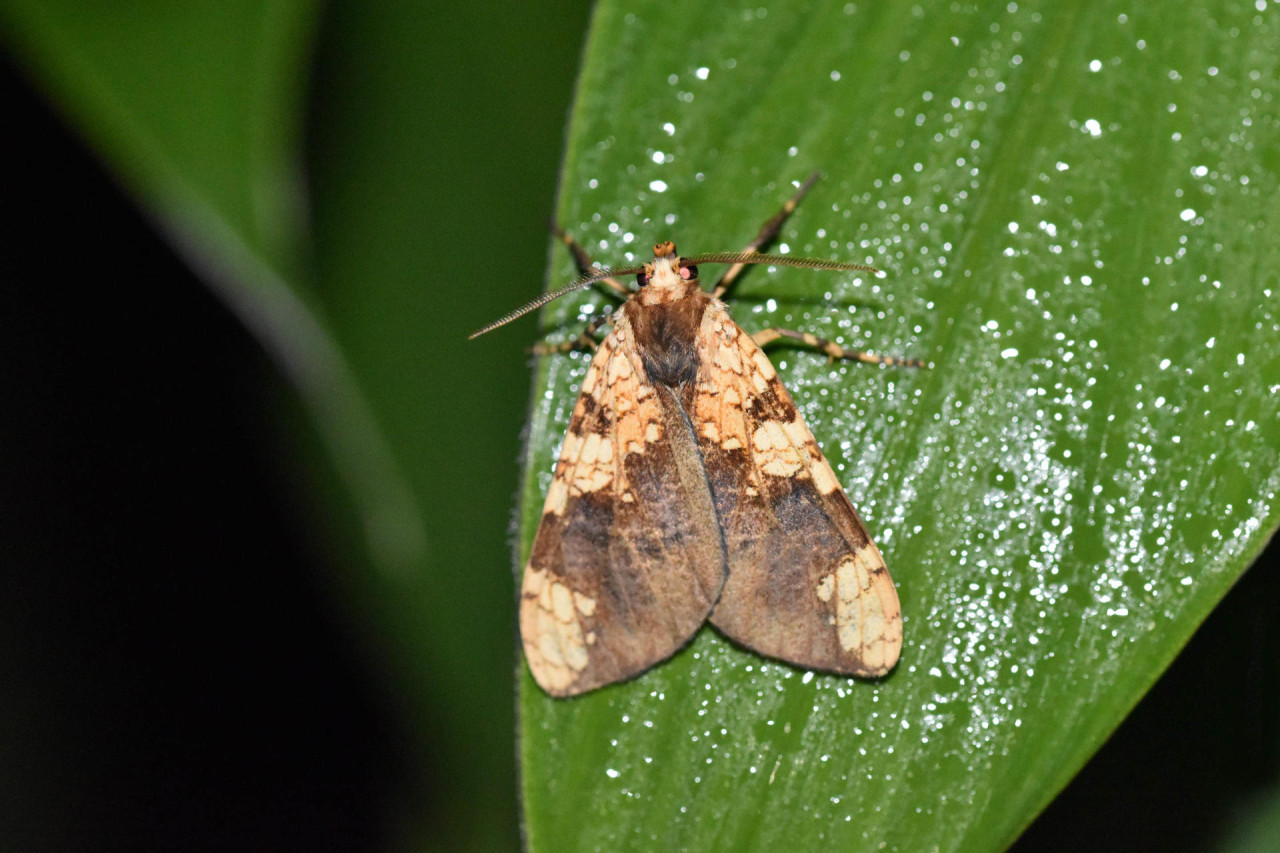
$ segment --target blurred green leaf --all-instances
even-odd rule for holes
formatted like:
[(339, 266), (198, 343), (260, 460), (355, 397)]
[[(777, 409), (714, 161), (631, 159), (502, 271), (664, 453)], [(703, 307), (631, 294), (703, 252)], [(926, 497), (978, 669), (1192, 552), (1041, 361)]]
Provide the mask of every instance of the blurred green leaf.
[(1235, 824), (1224, 836), (1218, 848), (1226, 853), (1264, 853), (1276, 850), (1280, 845), (1280, 797), (1274, 788), (1253, 798), (1240, 809)]
[[(387, 836), (402, 847), (492, 850), (515, 846), (518, 828), (512, 734), (513, 611), (509, 545), (510, 504), (527, 383), (517, 337), (468, 347), (465, 333), (537, 287), (567, 103), (587, 11), (586, 2), (536, 2), (512, 8), (335, 2), (322, 5), (306, 0), (238, 0), (167, 5), (138, 0), (88, 5), (60, 0), (0, 0), (0, 40), (38, 88), (278, 361), (311, 418), (299, 423), (290, 400), (272, 410), (295, 455), (281, 463), (295, 479), (311, 546), (335, 568), (330, 597), (383, 694), (404, 721), (404, 759), (420, 788), (396, 792), (387, 804)], [(112, 270), (103, 270), (109, 286), (129, 286)]]
[[(778, 3), (753, 9), (713, 2), (675, 13), (657, 3), (604, 3), (597, 9), (573, 112), (559, 208), (561, 222), (605, 263), (630, 261), (667, 236), (689, 253), (738, 249), (812, 168), (826, 172), (780, 240), (792, 252), (870, 261), (890, 272), (886, 280), (758, 268), (736, 291), (730, 308), (744, 328), (797, 327), (854, 346), (933, 360), (933, 370), (909, 371), (840, 364), (784, 347), (771, 356), (882, 548), (901, 593), (907, 639), (901, 664), (880, 683), (806, 674), (742, 651), (706, 629), (688, 649), (635, 681), (564, 702), (546, 698), (524, 672), (520, 705), (525, 819), (530, 849), (1000, 849), (1008, 846), (1119, 723), (1276, 529), (1280, 463), (1280, 252), (1266, 225), (1276, 219), (1280, 34), (1270, 8), (1225, 1), (1167, 10), (1116, 4), (911, 5)], [(521, 520), (526, 554), (586, 358), (557, 357), (540, 362)], [(557, 303), (544, 318), (551, 338), (569, 337), (599, 295)], [(550, 266), (553, 286), (574, 274), (562, 251)]]

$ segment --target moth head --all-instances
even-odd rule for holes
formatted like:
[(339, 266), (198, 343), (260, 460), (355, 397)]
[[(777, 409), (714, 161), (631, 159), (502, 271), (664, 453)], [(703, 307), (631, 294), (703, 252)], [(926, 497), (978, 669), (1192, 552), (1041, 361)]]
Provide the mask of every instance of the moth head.
[(652, 263), (644, 264), (643, 269), (637, 273), (637, 282), (640, 287), (655, 285), (659, 287), (672, 287), (683, 281), (697, 280), (696, 268), (687, 266), (679, 255), (673, 242), (665, 241), (655, 245)]
[(698, 278), (697, 263), (731, 264), (767, 264), (823, 270), (861, 271), (879, 274), (879, 270), (868, 265), (802, 257), (769, 255), (750, 250), (739, 252), (702, 254), (691, 257), (680, 257), (673, 242), (665, 241), (654, 246), (653, 262), (621, 269), (599, 269), (586, 274), (567, 286), (546, 293), (468, 336), (473, 339), (541, 307), (556, 298), (590, 286), (607, 278), (635, 275), (640, 289), (654, 285), (671, 288), (686, 282), (696, 282)]

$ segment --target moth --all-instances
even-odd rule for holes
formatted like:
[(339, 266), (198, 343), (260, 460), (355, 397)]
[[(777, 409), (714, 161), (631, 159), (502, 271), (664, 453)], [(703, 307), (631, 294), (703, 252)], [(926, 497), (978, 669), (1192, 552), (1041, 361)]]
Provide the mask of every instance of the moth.
[[(774, 328), (750, 335), (733, 322), (720, 298), (747, 263), (877, 272), (866, 265), (761, 253), (817, 176), (812, 176), (742, 252), (681, 257), (671, 241), (656, 244), (651, 262), (621, 270), (592, 269), (585, 252), (559, 230), (585, 274), (567, 287), (552, 291), (473, 334), (473, 338), (573, 291), (604, 281), (626, 297), (609, 319), (613, 329), (598, 346), (582, 382), (523, 577), (519, 608), (522, 643), (531, 674), (547, 693), (562, 698), (632, 678), (680, 650), (707, 621), (738, 645), (803, 668), (867, 677), (886, 675), (899, 659), (903, 633), (899, 600), (884, 560), (760, 345), (785, 337), (819, 348), (833, 358), (921, 366), (919, 362), (850, 350), (807, 334)], [(710, 294), (700, 287), (698, 264), (732, 264)], [(636, 275), (635, 291), (620, 286), (616, 277)]]

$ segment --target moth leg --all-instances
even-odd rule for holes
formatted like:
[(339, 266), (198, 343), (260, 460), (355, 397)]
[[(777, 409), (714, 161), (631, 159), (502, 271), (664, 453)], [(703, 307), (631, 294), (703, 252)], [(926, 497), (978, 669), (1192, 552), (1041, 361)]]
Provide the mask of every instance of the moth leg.
[(865, 363), (918, 368), (927, 368), (931, 366), (928, 362), (896, 356), (876, 354), (863, 350), (845, 348), (831, 341), (817, 337), (811, 334), (785, 329), (767, 328), (752, 335), (752, 340), (760, 347), (782, 338), (795, 340), (823, 352), (833, 361), (837, 359), (857, 360)]
[[(580, 275), (586, 275), (596, 271), (591, 257), (577, 241), (557, 224), (553, 222), (551, 228), (553, 235), (565, 245), (572, 255)], [(631, 295), (631, 290), (612, 277), (608, 277), (600, 281), (624, 299)]]
[(593, 318), (576, 338), (557, 343), (538, 343), (529, 348), (529, 353), (537, 355), (543, 355), (563, 353), (574, 351), (595, 351), (598, 346), (595, 336), (601, 327), (610, 320), (612, 312), (607, 312)]
[[(819, 177), (819, 172), (815, 171), (803, 183), (796, 192), (773, 217), (767, 221), (753, 240), (744, 248), (743, 252), (756, 253), (776, 239), (782, 226), (796, 208), (802, 199)], [(721, 297), (737, 279), (746, 265), (739, 262), (730, 267), (717, 282), (712, 294), (716, 298)]]

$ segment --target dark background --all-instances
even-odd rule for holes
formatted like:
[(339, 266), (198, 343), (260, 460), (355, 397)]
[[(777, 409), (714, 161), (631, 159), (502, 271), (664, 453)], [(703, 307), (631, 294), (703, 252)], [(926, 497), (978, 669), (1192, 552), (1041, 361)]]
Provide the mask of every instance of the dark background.
[(22, 133), (10, 137), (6, 206), (18, 214), (3, 238), (0, 353), (0, 534), (4, 583), (0, 595), (0, 772), (4, 792), (0, 820), (6, 849), (356, 849), (377, 847), (381, 801), (408, 779), (395, 750), (395, 725), (325, 604), (321, 568), (304, 547), (267, 420), (285, 390), (258, 344), (174, 254), (92, 158), (6, 64), (0, 72), (0, 109)]
[[(448, 785), (418, 753), (402, 749), (402, 723), (332, 603), (327, 571), (311, 548), (294, 494), (286, 439), (268, 425), (292, 396), (257, 343), (188, 269), (9, 64), (0, 62), (0, 112), (9, 128), (4, 204), (12, 217), (0, 242), (0, 554), (0, 844), (9, 849), (361, 850), (389, 845), (387, 819), (407, 788), (431, 797)], [(1280, 704), (1277, 700), (1280, 594), (1274, 544), (1232, 592), (1133, 715), (1017, 845), (1017, 851), (1208, 849), (1247, 797), (1274, 785), (1280, 768)]]

